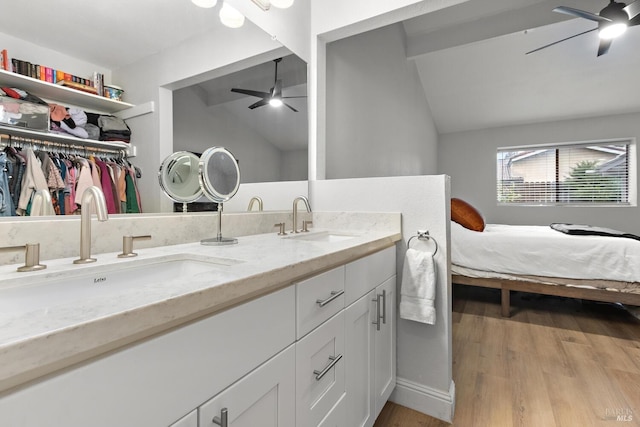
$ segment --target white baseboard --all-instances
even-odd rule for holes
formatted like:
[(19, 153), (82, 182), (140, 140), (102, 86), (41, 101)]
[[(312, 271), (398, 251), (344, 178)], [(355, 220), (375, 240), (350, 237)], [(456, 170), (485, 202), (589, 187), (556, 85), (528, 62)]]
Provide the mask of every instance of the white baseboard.
[(452, 422), (455, 409), (455, 384), (452, 380), (448, 392), (445, 392), (402, 378), (397, 377), (396, 387), (391, 395), (390, 400), (393, 402), (410, 408), (447, 422)]

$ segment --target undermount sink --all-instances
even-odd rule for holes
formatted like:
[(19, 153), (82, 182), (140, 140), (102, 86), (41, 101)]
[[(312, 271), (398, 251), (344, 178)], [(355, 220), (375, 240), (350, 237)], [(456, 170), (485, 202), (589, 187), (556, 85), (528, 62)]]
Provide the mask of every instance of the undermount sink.
[(288, 237), (293, 239), (309, 241), (334, 243), (352, 239), (359, 236), (353, 234), (324, 231), (316, 232), (303, 233), (295, 234)]
[(189, 280), (206, 275), (211, 276), (211, 282), (216, 281), (217, 272), (221, 272), (221, 267), (242, 261), (221, 259), (205, 260), (188, 258), (160, 257), (156, 259), (117, 263), (106, 266), (95, 265), (75, 273), (71, 270), (54, 277), (44, 278), (33, 283), (0, 289), (0, 312), (5, 313), (40, 310), (89, 299), (111, 297), (116, 298), (121, 296), (123, 292), (136, 288), (169, 285), (177, 280)]

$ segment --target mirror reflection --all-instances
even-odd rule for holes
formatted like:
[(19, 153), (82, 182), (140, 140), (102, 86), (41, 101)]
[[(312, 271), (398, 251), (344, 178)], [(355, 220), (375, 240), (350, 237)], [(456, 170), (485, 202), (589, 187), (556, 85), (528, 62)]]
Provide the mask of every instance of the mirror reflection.
[[(308, 176), (308, 156), (307, 152), (308, 134), (307, 99), (307, 64), (295, 55), (289, 55), (282, 58), (276, 58), (246, 69), (174, 91), (173, 96), (174, 132), (174, 151), (202, 152), (210, 146), (224, 146), (234, 153), (243, 170), (241, 183), (272, 182), (306, 180)], [(272, 106), (281, 100), (284, 105)]]
[(199, 180), (199, 158), (196, 154), (185, 151), (180, 151), (172, 154), (163, 161), (160, 167), (158, 177), (160, 186), (164, 193), (172, 200), (183, 204), (183, 212), (187, 212), (187, 203), (193, 202), (202, 196), (202, 191)]

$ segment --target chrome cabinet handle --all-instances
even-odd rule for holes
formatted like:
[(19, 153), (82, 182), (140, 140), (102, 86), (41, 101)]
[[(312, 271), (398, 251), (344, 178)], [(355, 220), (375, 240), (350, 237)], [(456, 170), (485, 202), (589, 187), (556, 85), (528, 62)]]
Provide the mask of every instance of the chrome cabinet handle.
[(342, 359), (342, 354), (337, 355), (339, 356), (329, 356), (330, 363), (321, 371), (315, 370), (313, 372), (315, 375), (315, 379), (319, 381), (330, 369), (334, 367), (337, 362)]
[(218, 425), (222, 427), (228, 427), (228, 409), (226, 408), (222, 408), (220, 412), (220, 416), (215, 416), (212, 421), (213, 423)]
[(331, 291), (331, 296), (324, 300), (319, 299), (315, 302), (321, 307), (323, 307), (340, 296), (344, 294), (344, 290), (339, 290), (341, 291)]
[(377, 294), (375, 299), (371, 300), (376, 303), (376, 317), (375, 315), (376, 320), (371, 323), (375, 325), (376, 325), (376, 330), (380, 332), (380, 321), (381, 317), (380, 312), (380, 294)]
[(383, 290), (381, 295), (382, 299), (382, 320), (383, 324), (386, 324), (386, 290)]

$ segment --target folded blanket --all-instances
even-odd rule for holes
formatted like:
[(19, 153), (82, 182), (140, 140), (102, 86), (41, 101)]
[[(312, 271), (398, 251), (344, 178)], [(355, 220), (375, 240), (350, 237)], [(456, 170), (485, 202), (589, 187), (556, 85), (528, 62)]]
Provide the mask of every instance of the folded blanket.
[(549, 225), (554, 230), (571, 235), (588, 235), (605, 236), (629, 238), (637, 240), (640, 240), (640, 236), (620, 231), (607, 228), (587, 225), (559, 223), (553, 223)]

